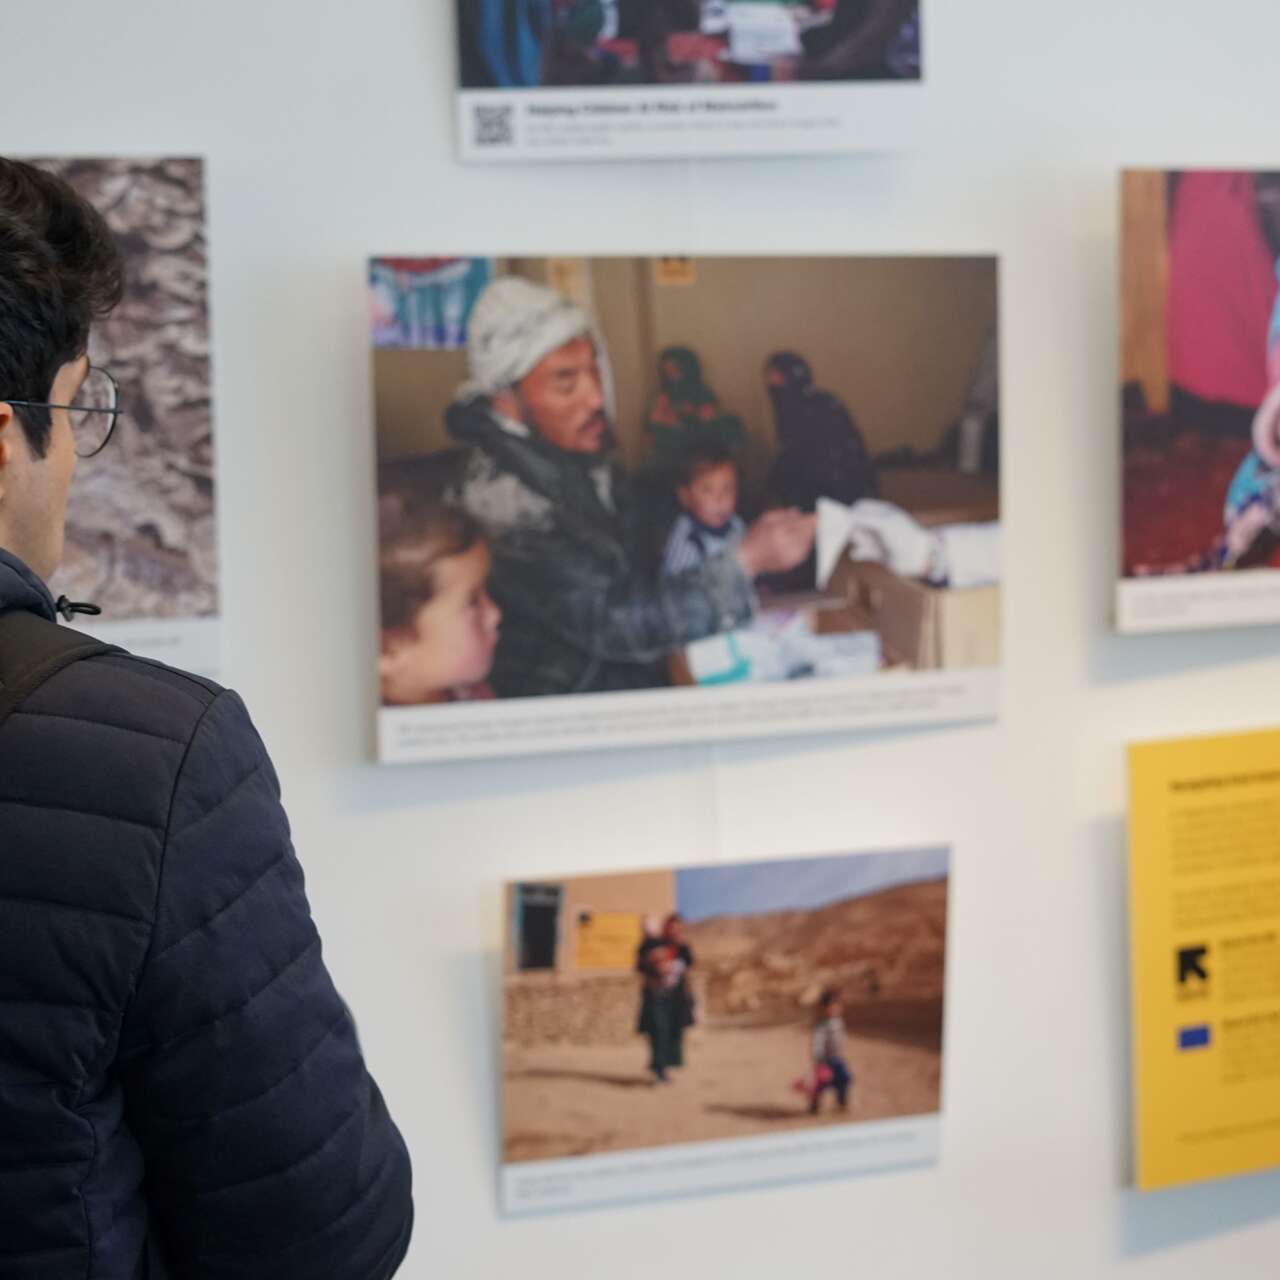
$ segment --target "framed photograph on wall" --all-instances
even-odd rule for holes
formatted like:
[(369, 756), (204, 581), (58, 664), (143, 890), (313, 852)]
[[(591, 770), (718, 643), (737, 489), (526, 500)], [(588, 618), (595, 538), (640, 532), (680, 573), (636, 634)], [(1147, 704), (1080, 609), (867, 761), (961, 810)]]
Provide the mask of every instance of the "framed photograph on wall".
[(501, 1198), (505, 1212), (525, 1213), (932, 1163), (937, 1159), (941, 1113), (949, 851), (932, 849), (791, 859), (513, 883), (506, 887)]
[(102, 214), (124, 253), (125, 297), (110, 317), (93, 327), (88, 357), (118, 384), (119, 420), (105, 449), (78, 464), (69, 501), (64, 562), (51, 584), (55, 593), (100, 606), (100, 618), (77, 617), (75, 627), (139, 654), (212, 676), (219, 668), (219, 581), (210, 349), (208, 262), (203, 161), (197, 158), (37, 158), (31, 162), (64, 178)]
[(996, 710), (1000, 630), (1000, 528), (996, 262), (989, 258), (385, 258), (369, 264), (379, 485), (379, 758), (388, 762), (990, 718)]
[(1280, 295), (1277, 285), (1280, 256), (1280, 172), (1136, 169), (1122, 175), (1121, 375), (1123, 508), (1122, 559), (1116, 606), (1117, 626), (1123, 633), (1280, 623)]
[(482, 163), (576, 159), (594, 160), (889, 149), (909, 143), (918, 131), (925, 96), (922, 0), (457, 0), (459, 146), (463, 160)]

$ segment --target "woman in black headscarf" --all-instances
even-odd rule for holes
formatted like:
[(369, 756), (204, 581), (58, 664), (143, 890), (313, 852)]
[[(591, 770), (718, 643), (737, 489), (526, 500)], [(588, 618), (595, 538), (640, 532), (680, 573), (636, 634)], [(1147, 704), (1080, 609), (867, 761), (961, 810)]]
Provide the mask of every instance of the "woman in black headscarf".
[(879, 494), (875, 466), (856, 424), (838, 397), (814, 386), (812, 370), (804, 358), (792, 352), (779, 352), (770, 357), (765, 366), (765, 380), (774, 407), (775, 425), (780, 451), (769, 473), (767, 488), (771, 504), (814, 511), (818, 497), (827, 497), (848, 504)]

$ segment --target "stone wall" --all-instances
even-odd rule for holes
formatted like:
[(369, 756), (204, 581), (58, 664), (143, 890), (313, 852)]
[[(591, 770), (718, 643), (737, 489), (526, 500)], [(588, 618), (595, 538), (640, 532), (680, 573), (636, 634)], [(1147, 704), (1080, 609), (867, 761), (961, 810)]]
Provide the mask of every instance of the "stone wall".
[(505, 985), (505, 1039), (523, 1047), (552, 1043), (580, 1045), (620, 1044), (635, 1038), (640, 995), (639, 979), (633, 974), (614, 974), (563, 976), (536, 974), (507, 978)]

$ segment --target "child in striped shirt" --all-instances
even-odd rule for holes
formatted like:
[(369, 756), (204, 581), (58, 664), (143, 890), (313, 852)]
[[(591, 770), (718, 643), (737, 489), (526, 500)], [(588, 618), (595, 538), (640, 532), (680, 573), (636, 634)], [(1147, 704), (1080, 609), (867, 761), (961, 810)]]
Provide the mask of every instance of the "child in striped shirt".
[(738, 469), (733, 455), (720, 446), (691, 448), (682, 460), (676, 496), (682, 509), (669, 534), (662, 562), (662, 575), (673, 576), (700, 565), (713, 556), (731, 551), (745, 533), (745, 523), (736, 512), (738, 493)]

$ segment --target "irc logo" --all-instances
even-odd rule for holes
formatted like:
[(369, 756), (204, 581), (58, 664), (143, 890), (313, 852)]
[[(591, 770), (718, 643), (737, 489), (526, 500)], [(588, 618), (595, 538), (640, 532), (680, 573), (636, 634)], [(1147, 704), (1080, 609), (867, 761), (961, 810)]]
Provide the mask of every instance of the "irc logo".
[(1179, 999), (1184, 1000), (1194, 999), (1206, 995), (1209, 982), (1208, 956), (1209, 948), (1203, 945), (1180, 948), (1176, 952), (1176, 979)]

